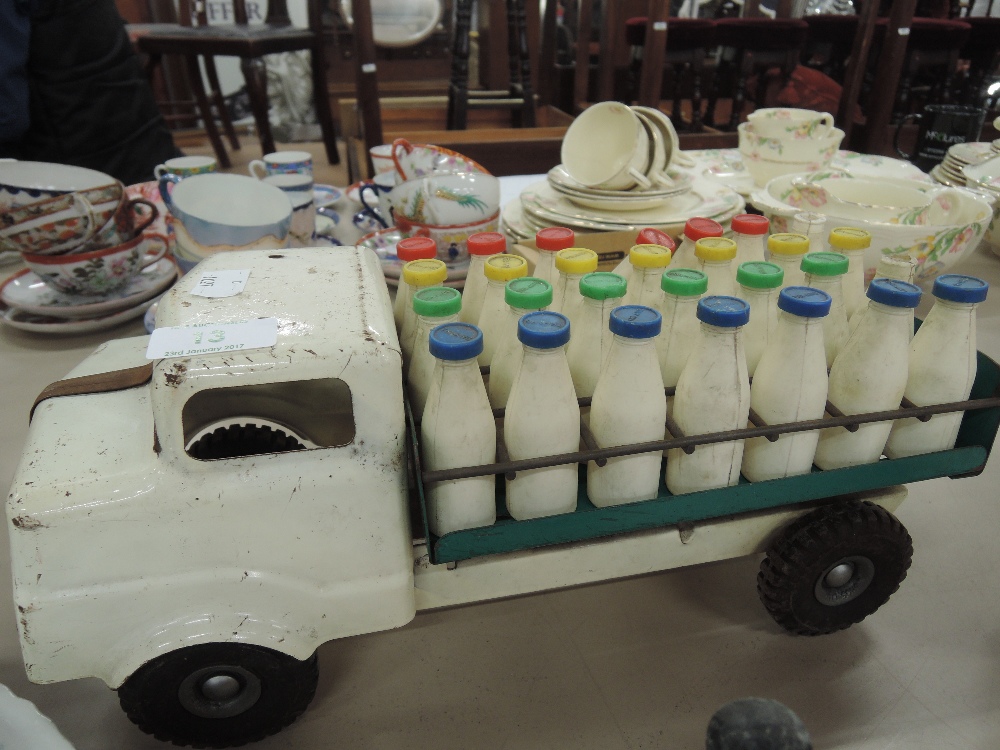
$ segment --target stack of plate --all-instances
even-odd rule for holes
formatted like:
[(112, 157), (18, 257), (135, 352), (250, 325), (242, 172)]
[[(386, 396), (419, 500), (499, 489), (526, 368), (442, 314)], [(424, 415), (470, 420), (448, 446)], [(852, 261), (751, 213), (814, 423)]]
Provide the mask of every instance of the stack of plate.
[(687, 219), (696, 216), (711, 218), (723, 224), (745, 209), (745, 200), (728, 186), (682, 171), (669, 172), (673, 184), (644, 190), (612, 191), (586, 187), (571, 178), (561, 165), (550, 170), (546, 180), (535, 183), (523, 190), (518, 201), (510, 201), (501, 211), (503, 229), (514, 241), (531, 240), (538, 230), (550, 226), (565, 226), (582, 232), (637, 231), (644, 227), (653, 227), (674, 235), (680, 234)]
[(105, 330), (142, 316), (176, 280), (177, 268), (171, 260), (165, 258), (145, 268), (123, 288), (102, 296), (63, 293), (48, 287), (34, 271), (26, 269), (15, 274), (0, 285), (0, 300), (7, 308), (0, 319), (0, 323), (17, 329), (46, 334), (78, 334)]
[(963, 170), (966, 166), (977, 164), (996, 155), (996, 148), (1000, 149), (1000, 147), (988, 142), (972, 142), (957, 144), (949, 148), (944, 160), (938, 165), (931, 169), (930, 176), (937, 182), (951, 186), (964, 186), (966, 182)]

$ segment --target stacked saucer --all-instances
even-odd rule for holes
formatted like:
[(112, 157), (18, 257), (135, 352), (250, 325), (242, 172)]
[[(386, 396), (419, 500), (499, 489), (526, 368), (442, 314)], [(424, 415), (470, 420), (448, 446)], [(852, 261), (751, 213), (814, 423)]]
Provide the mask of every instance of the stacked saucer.
[(0, 323), (17, 329), (46, 334), (79, 334), (105, 330), (142, 316), (176, 280), (177, 268), (171, 260), (164, 258), (144, 268), (123, 287), (103, 295), (75, 294), (58, 291), (49, 286), (33, 270), (25, 269), (13, 275), (0, 285), (0, 300), (7, 308), (0, 319)]
[(978, 164), (997, 155), (994, 145), (988, 142), (972, 142), (968, 143), (960, 143), (950, 147), (943, 161), (931, 169), (930, 174), (935, 181), (951, 186), (963, 186), (967, 183), (962, 170), (968, 166)]

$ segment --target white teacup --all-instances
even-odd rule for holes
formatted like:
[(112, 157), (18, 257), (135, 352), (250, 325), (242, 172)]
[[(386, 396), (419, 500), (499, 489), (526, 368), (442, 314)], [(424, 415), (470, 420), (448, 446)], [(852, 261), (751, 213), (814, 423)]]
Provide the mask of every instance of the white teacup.
[(268, 175), (294, 173), (307, 174), (311, 177), (313, 173), (312, 155), (308, 152), (302, 151), (283, 151), (266, 154), (261, 160), (252, 160), (248, 166), (249, 174), (260, 179)]
[(626, 105), (618, 102), (606, 101), (592, 105), (578, 115), (566, 132), (561, 147), (562, 165), (572, 178), (588, 187), (609, 190), (624, 190), (638, 185), (648, 189), (652, 184), (647, 175), (650, 164), (650, 137), (636, 114)]
[(738, 126), (739, 147), (766, 160), (782, 162), (828, 162), (833, 159), (845, 136), (845, 132), (837, 127), (831, 128), (822, 136), (802, 139), (789, 136), (783, 137), (764, 136), (757, 132), (753, 124), (748, 122)]
[(831, 114), (812, 110), (789, 108), (765, 108), (756, 110), (746, 117), (753, 126), (755, 132), (763, 137), (806, 139), (824, 137), (834, 125), (834, 119)]
[(358, 193), (359, 199), (363, 207), (361, 212), (371, 218), (383, 228), (387, 228), (393, 225), (391, 206), (388, 196), (393, 188), (400, 182), (396, 170), (379, 173), (371, 180), (361, 184)]
[(175, 174), (182, 177), (187, 177), (199, 174), (211, 173), (217, 171), (217, 162), (215, 158), (210, 156), (196, 156), (186, 156), (171, 158), (153, 168), (154, 176), (158, 180), (165, 174)]
[(392, 157), (393, 148), (392, 144), (381, 144), (370, 148), (369, 151), (373, 166), (375, 175), (395, 171), (395, 164)]
[(452, 174), (436, 174), (420, 179), (410, 180), (394, 187), (388, 194), (388, 200), (397, 226), (402, 217), (416, 223), (434, 225), (464, 225), (483, 221), (497, 213), (500, 205), (500, 182), (495, 176), (481, 173), (456, 173)]
[(125, 243), (85, 253), (53, 256), (26, 254), (21, 255), (25, 262), (47, 285), (62, 292), (99, 295), (113, 291), (123, 286), (144, 268), (160, 260), (167, 251), (166, 243), (152, 243), (147, 250), (146, 239), (140, 234)]

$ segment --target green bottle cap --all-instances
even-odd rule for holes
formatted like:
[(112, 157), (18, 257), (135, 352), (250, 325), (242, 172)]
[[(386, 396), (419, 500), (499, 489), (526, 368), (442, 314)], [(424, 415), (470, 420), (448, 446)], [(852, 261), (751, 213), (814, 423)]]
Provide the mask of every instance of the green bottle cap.
[(707, 275), (700, 271), (692, 269), (674, 269), (665, 271), (661, 279), (661, 289), (666, 293), (682, 297), (699, 296), (705, 293), (708, 287), (708, 280)]
[(448, 287), (428, 287), (419, 290), (414, 294), (412, 300), (414, 312), (419, 316), (436, 318), (458, 314), (461, 309), (461, 294), (458, 290)]
[(582, 277), (580, 281), (580, 292), (585, 297), (596, 300), (603, 300), (623, 298), (627, 290), (627, 282), (624, 277), (617, 274), (606, 272), (593, 272)]
[(776, 264), (760, 261), (752, 261), (741, 264), (738, 269), (736, 279), (739, 284), (752, 289), (770, 289), (780, 287), (783, 281), (784, 270)]
[(542, 279), (534, 277), (521, 277), (507, 282), (505, 289), (505, 302), (510, 306), (518, 309), (533, 310), (540, 310), (551, 305), (553, 296), (553, 289), (550, 283)]
[(800, 267), (803, 272), (813, 275), (824, 276), (836, 276), (844, 274), (848, 271), (849, 265), (848, 257), (840, 253), (829, 251), (810, 252), (803, 256)]

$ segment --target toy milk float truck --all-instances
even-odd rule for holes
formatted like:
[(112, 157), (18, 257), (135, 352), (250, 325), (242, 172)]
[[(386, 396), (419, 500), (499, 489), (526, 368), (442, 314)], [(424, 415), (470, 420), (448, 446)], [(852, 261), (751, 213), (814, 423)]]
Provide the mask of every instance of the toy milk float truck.
[[(657, 499), (598, 510), (586, 498), (584, 470), (577, 510), (563, 515), (515, 522), (505, 511), (500, 481), (496, 525), (434, 536), (428, 531), (424, 486), (437, 481), (555, 465), (816, 428), (818, 424), (756, 425), (735, 432), (672, 437), (656, 443), (585, 450), (541, 460), (504, 462), (444, 472), (423, 471), (417, 430), (404, 397), (401, 357), (386, 285), (373, 252), (350, 249), (221, 253), (199, 266), (199, 271), (250, 270), (243, 293), (216, 299), (191, 294), (202, 274), (189, 274), (162, 300), (157, 322), (190, 338), (147, 361), (148, 336), (110, 341), (40, 395), (7, 505), (21, 646), (28, 677), (39, 684), (96, 675), (117, 691), (127, 715), (146, 732), (182, 744), (217, 747), (244, 744), (280, 730), (307, 708), (317, 686), (317, 648), (326, 641), (404, 626), (420, 612), (764, 552), (758, 586), (763, 604), (782, 627), (798, 634), (827, 634), (860, 621), (884, 604), (906, 575), (912, 551), (910, 536), (891, 512), (905, 499), (905, 483), (937, 477), (975, 476), (985, 467), (1000, 420), (1000, 367), (980, 353), (971, 401), (822, 419), (823, 427), (964, 411), (955, 449), (674, 497), (662, 486)], [(231, 332), (264, 317), (277, 332), (263, 346)]]

